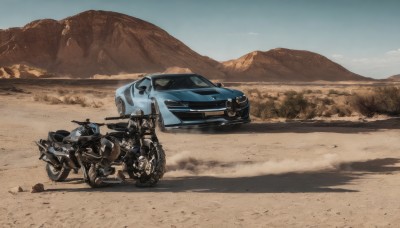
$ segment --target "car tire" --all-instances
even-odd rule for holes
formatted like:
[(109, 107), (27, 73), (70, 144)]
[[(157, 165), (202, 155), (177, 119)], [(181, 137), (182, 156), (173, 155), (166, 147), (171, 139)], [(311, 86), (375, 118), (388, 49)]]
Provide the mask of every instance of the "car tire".
[(126, 108), (125, 104), (121, 98), (118, 98), (116, 102), (117, 110), (119, 115), (121, 116), (125, 115)]
[(152, 105), (152, 113), (156, 113), (157, 115), (156, 121), (157, 125), (159, 128), (161, 132), (166, 132), (166, 131), (163, 119), (161, 113), (160, 113), (158, 105), (156, 101), (154, 101)]

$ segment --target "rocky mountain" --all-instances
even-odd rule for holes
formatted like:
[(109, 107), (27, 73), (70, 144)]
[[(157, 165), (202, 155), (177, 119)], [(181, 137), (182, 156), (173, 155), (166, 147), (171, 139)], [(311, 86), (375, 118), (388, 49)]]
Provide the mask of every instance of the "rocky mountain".
[(97, 74), (116, 74), (124, 72), (162, 72), (171, 67), (186, 68), (213, 78), (223, 78), (224, 74), (219, 69), (220, 63), (207, 57), (198, 54), (157, 26), (137, 18), (118, 13), (103, 11), (95, 11), (91, 10), (59, 21), (49, 19), (33, 21), (21, 28), (13, 28), (0, 31), (0, 66), (5, 66), (22, 63), (32, 66), (46, 69), (50, 72), (75, 77), (87, 77)]
[(294, 50), (282, 48), (277, 48), (265, 52), (259, 51), (255, 51), (247, 54), (237, 59), (224, 62), (223, 63), (225, 70), (230, 77), (238, 80), (249, 81), (314, 81), (318, 80), (335, 81), (360, 80), (371, 80), (351, 72), (338, 64), (321, 55), (308, 51)]
[(363, 80), (367, 79), (350, 71), (322, 56), (311, 52), (278, 48), (266, 52), (256, 51), (236, 59), (221, 63), (197, 53), (159, 27), (137, 18), (114, 12), (89, 10), (59, 21), (48, 19), (34, 21), (20, 28), (12, 28), (0, 31), (0, 67), (4, 67), (0, 71), (0, 78), (15, 77), (7, 73), (5, 69), (17, 64), (42, 69), (50, 74), (55, 74), (62, 76), (87, 78), (96, 75), (104, 75), (167, 72), (195, 72), (206, 76), (212, 79), (219, 79), (231, 81), (305, 81), (326, 80), (330, 81), (349, 80)]
[(9, 79), (18, 78), (48, 78), (53, 77), (56, 75), (48, 74), (46, 70), (38, 68), (36, 68), (21, 64), (17, 64), (10, 66), (0, 67), (0, 79), (3, 78)]

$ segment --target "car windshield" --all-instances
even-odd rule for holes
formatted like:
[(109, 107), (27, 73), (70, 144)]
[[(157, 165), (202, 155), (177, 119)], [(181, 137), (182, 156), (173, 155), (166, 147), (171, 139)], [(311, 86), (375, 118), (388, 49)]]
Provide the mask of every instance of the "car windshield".
[(153, 80), (153, 85), (156, 91), (157, 90), (169, 90), (186, 89), (207, 88), (214, 87), (216, 86), (203, 77), (198, 75), (178, 75), (180, 76), (172, 75), (166, 75), (164, 76), (158, 77), (154, 79)]

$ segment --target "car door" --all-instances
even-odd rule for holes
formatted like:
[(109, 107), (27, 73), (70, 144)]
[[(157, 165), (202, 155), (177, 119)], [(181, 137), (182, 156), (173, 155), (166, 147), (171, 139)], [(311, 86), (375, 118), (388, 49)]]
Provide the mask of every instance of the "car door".
[[(135, 82), (134, 89), (132, 90), (134, 97), (135, 109), (139, 108), (143, 110), (144, 114), (150, 114), (151, 112), (151, 99), (149, 98), (151, 89), (152, 89), (151, 81), (149, 78), (145, 78), (140, 81), (136, 83)], [(147, 88), (143, 90), (144, 86), (145, 87)]]

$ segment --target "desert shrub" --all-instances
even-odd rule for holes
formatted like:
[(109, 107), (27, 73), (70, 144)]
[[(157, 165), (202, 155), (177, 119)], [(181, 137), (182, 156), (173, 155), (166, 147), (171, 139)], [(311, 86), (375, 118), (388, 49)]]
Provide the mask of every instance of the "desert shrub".
[(339, 91), (334, 89), (330, 89), (328, 92), (328, 95), (337, 95), (341, 93)]
[(76, 96), (71, 96), (57, 97), (45, 94), (36, 94), (32, 97), (34, 101), (43, 102), (53, 104), (59, 104), (76, 105), (80, 105), (83, 107), (89, 107), (98, 108), (103, 107), (104, 103), (100, 101), (94, 101), (88, 102), (86, 98), (84, 97), (79, 96), (75, 95)]
[(69, 91), (67, 90), (62, 89), (58, 89), (57, 92), (58, 95), (62, 96), (69, 93)]
[(255, 101), (251, 101), (251, 107), (250, 111), (251, 115), (258, 117), (264, 120), (268, 118), (274, 118), (278, 117), (278, 113), (277, 109), (273, 100), (267, 99), (268, 100)]
[(83, 107), (84, 107), (88, 106), (86, 100), (86, 98), (79, 96), (68, 96), (64, 97), (64, 103), (67, 104), (72, 104), (70, 105), (78, 104), (82, 106)]
[(297, 92), (293, 90), (288, 90), (290, 91), (285, 91), (283, 94), (288, 97), (292, 97), (297, 95), (298, 93)]
[(103, 106), (104, 104), (104, 103), (100, 101), (98, 102), (92, 101), (91, 105), (90, 106), (94, 108), (99, 108)]
[(342, 117), (351, 116), (352, 112), (350, 109), (344, 106), (332, 106), (329, 112), (332, 115), (336, 114), (339, 116), (337, 117)]
[(59, 99), (55, 97), (44, 94), (35, 94), (33, 97), (34, 101), (46, 102), (52, 104), (59, 104), (63, 102)]
[(253, 95), (251, 94), (256, 94), (256, 97), (261, 98), (262, 96), (262, 95), (261, 91), (256, 88), (250, 88), (252, 89), (248, 89), (247, 94)]
[(298, 118), (300, 115), (300, 113), (305, 112), (307, 108), (309, 105), (308, 101), (305, 99), (302, 93), (298, 93), (294, 91), (289, 91), (285, 94), (287, 95), (283, 101), (279, 109), (279, 114), (281, 117), (290, 118), (288, 119)]
[(278, 110), (274, 101), (272, 100), (268, 100), (264, 103), (263, 108), (260, 113), (260, 118), (264, 120), (270, 118), (274, 118), (279, 117), (278, 114)]
[(325, 105), (330, 105), (334, 104), (334, 101), (331, 99), (326, 97), (321, 99), (320, 98), (320, 102)]
[(355, 94), (352, 98), (352, 104), (357, 111), (363, 115), (370, 117), (374, 116), (376, 114), (382, 114), (391, 115), (391, 116), (400, 114), (400, 88), (396, 87), (383, 87), (374, 89), (372, 93), (363, 95)]
[(337, 95), (348, 96), (351, 94), (346, 91), (341, 91), (333, 89), (331, 89), (328, 91), (328, 95)]

